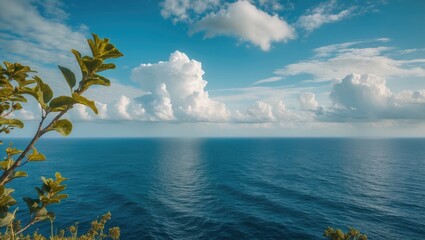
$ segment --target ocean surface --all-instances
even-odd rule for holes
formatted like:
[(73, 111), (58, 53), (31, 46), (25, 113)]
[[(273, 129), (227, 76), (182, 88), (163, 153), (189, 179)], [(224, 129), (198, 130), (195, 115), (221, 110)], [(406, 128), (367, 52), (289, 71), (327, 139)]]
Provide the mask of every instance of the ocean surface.
[[(425, 139), (316, 139), (300, 138), (266, 139), (68, 139), (43, 139), (35, 146), (48, 157), (46, 162), (34, 162), (23, 166), (31, 176), (13, 181), (18, 201), (24, 195), (36, 197), (34, 187), (41, 184), (40, 176), (53, 177), (56, 170), (69, 178), (67, 192), (71, 197), (52, 209), (57, 213), (55, 228), (60, 229), (78, 221), (80, 232), (86, 230), (96, 217), (108, 211), (113, 214), (109, 226), (121, 226), (122, 239), (322, 239), (322, 233), (329, 225), (347, 230), (352, 225), (367, 234), (370, 239), (425, 239)], [(25, 219), (28, 210), (20, 200), (18, 215)], [(42, 231), (50, 233), (50, 222), (36, 225)], [(15, 146), (23, 146), (29, 141), (24, 139), (14, 139)], [(0, 147), (3, 153), (9, 139)]]

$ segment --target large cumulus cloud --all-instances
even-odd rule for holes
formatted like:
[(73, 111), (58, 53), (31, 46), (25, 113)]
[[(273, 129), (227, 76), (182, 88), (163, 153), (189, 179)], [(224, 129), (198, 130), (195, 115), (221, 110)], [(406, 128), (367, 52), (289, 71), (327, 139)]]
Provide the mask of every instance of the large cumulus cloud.
[(177, 51), (170, 56), (168, 61), (163, 61), (153, 64), (142, 64), (132, 70), (131, 79), (140, 85), (141, 89), (149, 93), (138, 98), (134, 99), (133, 105), (136, 105), (144, 111), (139, 117), (151, 120), (171, 120), (194, 121), (224, 121), (228, 118), (229, 113), (226, 109), (225, 104), (213, 100), (209, 97), (209, 93), (205, 89), (207, 82), (203, 78), (204, 73), (201, 63), (195, 60), (191, 59), (184, 53)]
[(406, 90), (399, 93), (392, 93), (386, 84), (386, 80), (378, 76), (371, 74), (351, 74), (334, 84), (330, 96), (334, 106), (329, 116), (335, 120), (355, 120), (357, 119), (369, 121), (387, 119), (402, 119), (421, 120), (425, 119), (425, 89), (415, 90), (417, 91)]

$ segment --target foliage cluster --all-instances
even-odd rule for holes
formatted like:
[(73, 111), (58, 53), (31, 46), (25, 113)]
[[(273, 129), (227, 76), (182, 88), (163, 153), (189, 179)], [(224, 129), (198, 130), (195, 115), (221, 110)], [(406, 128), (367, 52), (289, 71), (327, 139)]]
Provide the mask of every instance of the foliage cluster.
[(323, 236), (324, 237), (329, 240), (366, 240), (369, 238), (364, 234), (360, 233), (360, 231), (354, 228), (350, 228), (348, 232), (346, 233), (339, 229), (336, 229), (329, 227), (324, 231)]
[[(13, 197), (14, 189), (7, 187), (7, 184), (14, 180), (29, 175), (24, 171), (20, 171), (21, 167), (29, 163), (46, 160), (45, 155), (39, 152), (35, 147), (36, 142), (45, 134), (51, 131), (55, 131), (65, 136), (69, 135), (72, 130), (72, 124), (70, 120), (64, 118), (65, 114), (77, 104), (81, 104), (86, 106), (98, 113), (95, 102), (83, 96), (83, 92), (96, 85), (109, 86), (111, 81), (98, 73), (106, 70), (115, 69), (115, 64), (105, 62), (106, 60), (123, 56), (121, 52), (107, 39), (102, 39), (93, 33), (93, 39), (88, 39), (88, 44), (91, 50), (92, 56), (83, 56), (76, 50), (72, 50), (81, 71), (81, 80), (77, 83), (75, 74), (69, 69), (62, 66), (58, 66), (69, 87), (70, 95), (54, 97), (51, 87), (40, 78), (30, 67), (17, 63), (3, 62), (4, 66), (0, 65), (0, 133), (9, 134), (14, 128), (23, 128), (24, 124), (21, 119), (17, 118), (17, 113), (23, 109), (23, 104), (28, 102), (28, 98), (35, 98), (41, 110), (41, 118), (36, 133), (24, 149), (14, 148), (12, 142), (6, 149), (6, 155), (0, 162), (0, 227), (4, 232), (0, 231), (0, 239), (46, 239), (37, 232), (31, 237), (22, 233), (31, 226), (41, 221), (50, 220), (52, 227), (51, 239), (76, 239), (77, 235), (75, 230), (71, 238), (65, 237), (65, 232), (61, 231), (58, 236), (53, 237), (53, 223), (56, 215), (48, 209), (50, 205), (57, 204), (69, 196), (63, 193), (66, 187), (63, 183), (66, 179), (59, 173), (54, 174), (56, 179), (41, 177), (42, 185), (36, 188), (37, 198), (25, 197), (23, 198), (29, 210), (29, 222), (21, 227), (21, 221), (16, 219), (17, 208), (14, 208), (18, 201)], [(110, 236), (113, 240), (119, 238), (119, 228), (111, 228), (109, 235), (103, 233), (105, 223), (110, 217), (109, 212), (99, 220), (92, 222), (92, 227), (87, 234), (82, 235), (79, 239), (100, 239)], [(75, 229), (73, 225), (69, 230)]]

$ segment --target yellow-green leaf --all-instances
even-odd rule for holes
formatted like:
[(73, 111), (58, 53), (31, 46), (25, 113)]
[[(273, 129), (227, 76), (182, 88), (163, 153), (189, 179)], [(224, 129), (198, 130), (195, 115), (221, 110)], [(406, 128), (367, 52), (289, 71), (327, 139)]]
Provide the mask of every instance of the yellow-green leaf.
[(116, 68), (115, 64), (111, 63), (105, 63), (107, 64), (103, 64), (98, 68), (97, 72), (106, 71), (104, 70), (114, 69)]
[(33, 148), (33, 153), (32, 153), (27, 156), (29, 162), (30, 161), (42, 161), (46, 160), (45, 155), (38, 152), (36, 148)]
[(71, 90), (75, 86), (76, 82), (75, 74), (70, 70), (68, 68), (64, 67), (58, 65), (59, 68), (68, 84)]
[(9, 212), (8, 211), (5, 215), (0, 218), (0, 227), (4, 227), (10, 225), (13, 221), (15, 218), (14, 214), (13, 214)]
[(95, 85), (110, 86), (110, 80), (100, 75), (96, 74), (94, 74), (94, 76), (90, 78), (87, 79), (83, 84), (83, 89), (85, 90), (89, 88), (90, 86)]
[(54, 130), (58, 132), (64, 136), (66, 136), (70, 134), (72, 130), (72, 124), (69, 120), (65, 119), (62, 119), (57, 121), (50, 127), (49, 131), (52, 130)]
[(11, 167), (14, 162), (12, 158), (7, 158), (9, 159), (6, 159), (0, 162), (0, 167), (3, 171), (7, 170)]
[(6, 153), (10, 156), (12, 156), (23, 152), (23, 151), (16, 148), (13, 148), (9, 147), (7, 148), (6, 149)]
[(65, 96), (60, 96), (56, 98), (55, 98), (50, 101), (49, 105), (52, 109), (60, 107), (65, 107), (73, 104), (77, 102), (71, 97)]
[(76, 102), (91, 108), (96, 114), (98, 114), (98, 110), (97, 109), (94, 101), (89, 100), (86, 98), (78, 94), (74, 93), (72, 95)]
[(48, 85), (42, 81), (42, 79), (37, 76), (34, 76), (34, 79), (37, 83), (40, 88), (40, 89), (42, 93), (43, 101), (45, 103), (49, 102), (52, 98), (53, 96), (53, 92), (49, 85)]
[(8, 126), (14, 127), (23, 128), (24, 125), (23, 122), (17, 119), (10, 119), (0, 118), (0, 126), (1, 124), (10, 125)]
[(22, 171), (19, 171), (15, 172), (15, 173), (13, 177), (16, 178), (29, 176), (28, 175), (26, 172)]
[(83, 56), (83, 61), (86, 66), (88, 70), (89, 74), (94, 74), (97, 70), (103, 63), (103, 60), (99, 58), (93, 58), (95, 59), (86, 56), (84, 58)]
[(76, 58), (77, 61), (80, 67), (83, 77), (84, 77), (88, 74), (88, 70), (83, 61), (81, 55), (78, 51), (73, 49), (72, 52)]

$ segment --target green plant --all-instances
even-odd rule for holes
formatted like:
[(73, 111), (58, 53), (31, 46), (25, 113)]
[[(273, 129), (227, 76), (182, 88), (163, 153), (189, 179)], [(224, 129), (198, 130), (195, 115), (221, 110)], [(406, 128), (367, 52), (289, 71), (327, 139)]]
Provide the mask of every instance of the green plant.
[[(96, 220), (91, 222), (91, 228), (84, 234), (78, 235), (78, 223), (74, 224), (67, 228), (67, 231), (61, 229), (58, 234), (54, 235), (53, 234), (48, 238), (42, 235), (36, 230), (32, 235), (28, 234), (24, 235), (23, 233), (15, 234), (13, 238), (17, 240), (44, 240), (48, 239), (53, 240), (100, 240), (108, 238), (115, 240), (119, 239), (120, 235), (120, 228), (116, 227), (109, 228), (108, 234), (104, 233), (105, 226), (107, 222), (111, 218), (111, 214), (108, 212), (100, 218)], [(3, 234), (0, 231), (0, 239), (9, 240), (13, 237), (8, 233)], [(19, 222), (15, 222), (15, 227), (19, 228)]]
[(333, 240), (366, 240), (369, 238), (364, 234), (360, 233), (360, 231), (354, 228), (349, 228), (349, 231), (346, 233), (339, 229), (336, 229), (329, 227), (324, 231), (323, 235), (326, 239)]
[[(107, 39), (101, 39), (93, 33), (93, 39), (87, 40), (93, 56), (82, 56), (77, 50), (72, 50), (81, 71), (81, 79), (78, 84), (74, 73), (66, 67), (58, 66), (70, 89), (70, 95), (54, 97), (52, 89), (29, 67), (16, 63), (3, 62), (5, 66), (0, 65), (0, 133), (9, 134), (14, 128), (23, 128), (24, 124), (21, 120), (15, 117), (15, 113), (23, 109), (23, 103), (27, 102), (29, 97), (34, 98), (40, 106), (41, 112), (41, 118), (36, 133), (24, 149), (13, 148), (12, 142), (6, 149), (6, 156), (0, 163), (0, 228), (5, 230), (1, 237), (7, 239), (22, 239), (22, 233), (29, 227), (40, 221), (51, 220), (52, 226), (56, 215), (48, 209), (50, 205), (59, 203), (69, 195), (61, 193), (67, 188), (61, 183), (67, 179), (62, 177), (60, 173), (55, 173), (55, 179), (42, 177), (42, 186), (36, 188), (38, 198), (25, 197), (24, 200), (28, 207), (30, 216), (30, 221), (22, 227), (16, 218), (17, 208), (12, 209), (17, 202), (13, 196), (14, 190), (6, 186), (9, 182), (28, 175), (25, 171), (19, 171), (20, 167), (29, 163), (39, 161), (43, 161), (47, 158), (34, 147), (37, 141), (45, 134), (51, 131), (55, 131), (65, 136), (69, 135), (72, 130), (72, 122), (62, 117), (77, 104), (82, 104), (92, 109), (94, 113), (98, 113), (95, 102), (84, 97), (83, 93), (94, 85), (110, 86), (110, 81), (98, 73), (103, 71), (116, 68), (113, 63), (105, 63), (106, 60), (123, 56), (121, 52)], [(32, 239), (43, 239), (36, 232)], [(102, 228), (101, 238), (105, 235)], [(53, 227), (51, 237), (53, 238)]]

